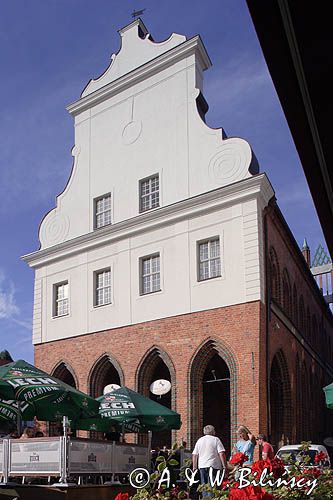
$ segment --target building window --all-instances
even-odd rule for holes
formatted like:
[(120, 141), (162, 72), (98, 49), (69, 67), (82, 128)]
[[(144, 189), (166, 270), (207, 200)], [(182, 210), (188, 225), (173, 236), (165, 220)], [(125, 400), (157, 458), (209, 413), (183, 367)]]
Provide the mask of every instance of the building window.
[(111, 224), (111, 193), (105, 195), (94, 200), (94, 206), (95, 220), (94, 225), (95, 229), (97, 229), (105, 226)]
[(69, 311), (69, 288), (68, 281), (54, 285), (54, 316), (57, 317), (68, 315)]
[(151, 256), (145, 257), (140, 260), (141, 283), (140, 292), (142, 295), (160, 291), (160, 254), (156, 254)]
[(140, 181), (140, 212), (142, 212), (155, 208), (159, 206), (159, 176), (158, 174), (151, 177), (144, 179)]
[(220, 241), (218, 237), (203, 241), (198, 243), (198, 277), (199, 281), (201, 281), (221, 276), (221, 270), (220, 247)]
[(106, 305), (111, 303), (111, 272), (110, 268), (95, 272), (95, 306), (99, 306)]

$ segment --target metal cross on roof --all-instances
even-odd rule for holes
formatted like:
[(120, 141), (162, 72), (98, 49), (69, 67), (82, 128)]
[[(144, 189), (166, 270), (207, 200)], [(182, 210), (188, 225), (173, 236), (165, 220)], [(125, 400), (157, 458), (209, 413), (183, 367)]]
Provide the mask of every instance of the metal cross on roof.
[(143, 14), (146, 9), (144, 7), (144, 9), (136, 11), (134, 9), (131, 15), (134, 18), (138, 17), (142, 15), (143, 15)]

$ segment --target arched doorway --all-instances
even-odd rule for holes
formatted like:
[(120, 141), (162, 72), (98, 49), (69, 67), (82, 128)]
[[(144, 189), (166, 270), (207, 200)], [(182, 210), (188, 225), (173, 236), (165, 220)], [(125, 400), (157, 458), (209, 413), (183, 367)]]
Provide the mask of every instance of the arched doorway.
[(203, 345), (192, 359), (190, 370), (190, 402), (189, 425), (189, 441), (192, 447), (197, 439), (202, 435), (203, 426), (210, 424), (215, 426), (216, 434), (221, 439), (225, 447), (228, 457), (234, 442), (235, 436), (235, 432), (237, 425), (237, 390), (236, 386), (237, 378), (235, 361), (233, 356), (227, 348), (219, 342), (211, 340)]
[(71, 386), (77, 389), (77, 385), (74, 377), (74, 373), (70, 366), (64, 362), (61, 362), (53, 371), (52, 375), (62, 381)]
[(100, 396), (103, 394), (103, 390), (106, 385), (111, 384), (124, 385), (124, 378), (123, 373), (119, 364), (110, 354), (104, 354), (95, 364), (92, 369), (89, 378), (89, 387), (90, 395), (95, 398)]
[(288, 444), (291, 438), (292, 424), (291, 393), (291, 389), (288, 369), (285, 357), (282, 351), (280, 350), (275, 355), (272, 362), (270, 376), (270, 408), (271, 430), (271, 441), (275, 449), (284, 444)]
[(215, 427), (216, 434), (222, 441), (226, 449), (230, 451), (230, 373), (228, 367), (222, 358), (216, 353), (211, 359), (208, 364), (203, 377), (202, 387), (203, 395), (203, 426), (210, 424)]
[[(62, 361), (55, 367), (51, 373), (53, 376), (65, 383), (77, 389), (78, 387), (73, 369), (67, 363)], [(46, 426), (48, 434), (50, 437), (57, 436), (62, 433), (62, 429), (61, 422), (50, 422)], [(74, 436), (76, 435), (76, 431), (72, 431)]]
[[(155, 346), (147, 353), (141, 362), (137, 374), (137, 384), (138, 392), (145, 396), (170, 409), (174, 409), (175, 395), (176, 386), (175, 383), (175, 370), (172, 362), (170, 358), (165, 352)], [(164, 446), (171, 447), (173, 439), (172, 438), (172, 431), (153, 432), (152, 437), (152, 448), (161, 448)], [(160, 396), (155, 395), (150, 392), (150, 385), (155, 381), (161, 379), (170, 381), (171, 385), (171, 389), (167, 394)], [(145, 438), (142, 435), (139, 440), (143, 442)]]

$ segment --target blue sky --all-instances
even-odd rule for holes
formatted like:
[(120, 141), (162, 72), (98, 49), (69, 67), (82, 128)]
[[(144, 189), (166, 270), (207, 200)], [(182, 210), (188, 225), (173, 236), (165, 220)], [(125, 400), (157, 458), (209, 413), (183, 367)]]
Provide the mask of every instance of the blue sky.
[(213, 127), (223, 127), (228, 136), (239, 136), (248, 140), (258, 158), (261, 172), (267, 173), (274, 187), (279, 205), (299, 244), (306, 237), (313, 251), (324, 240), (294, 144), (272, 83), (244, 0), (167, 0), (98, 0), (94, 2), (85, 0), (2, 0), (1, 5), (0, 27), (1, 107), (0, 132), (0, 226), (2, 235), (0, 249), (0, 349), (8, 349), (14, 359), (33, 361), (31, 334), (33, 299), (33, 272), (19, 257), (38, 249), (38, 226), (45, 213), (55, 205), (55, 197), (65, 186), (72, 166), (73, 120), (65, 109), (66, 105), (78, 99), (88, 80), (101, 74), (108, 66), (111, 54), (119, 49), (119, 38), (117, 30), (130, 22), (133, 9), (146, 9), (142, 18), (155, 41), (163, 41), (174, 31), (190, 37), (200, 33), (214, 66), (205, 73), (204, 95), (210, 107), (206, 122)]

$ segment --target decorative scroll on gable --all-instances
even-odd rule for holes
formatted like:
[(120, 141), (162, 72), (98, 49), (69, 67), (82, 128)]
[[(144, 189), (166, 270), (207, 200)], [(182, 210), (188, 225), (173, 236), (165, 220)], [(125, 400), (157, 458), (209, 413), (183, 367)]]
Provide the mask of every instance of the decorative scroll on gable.
[(42, 249), (50, 248), (96, 231), (96, 201), (107, 194), (110, 199), (110, 224), (104, 230), (113, 229), (117, 224), (140, 215), (138, 195), (138, 182), (155, 175), (159, 178), (160, 209), (202, 194), (243, 180), (259, 172), (257, 161), (248, 142), (238, 137), (227, 138), (222, 129), (213, 129), (206, 124), (205, 117), (208, 107), (203, 95), (203, 72), (212, 65), (199, 34), (187, 40), (184, 35), (172, 34), (165, 42), (154, 43), (142, 21), (138, 19), (120, 30), (121, 47), (108, 69), (97, 79), (89, 82), (80, 99), (66, 107), (75, 120), (75, 147), (72, 153), (75, 159), (72, 173), (65, 189), (57, 198), (56, 207), (47, 214), (41, 224), (39, 235)]

